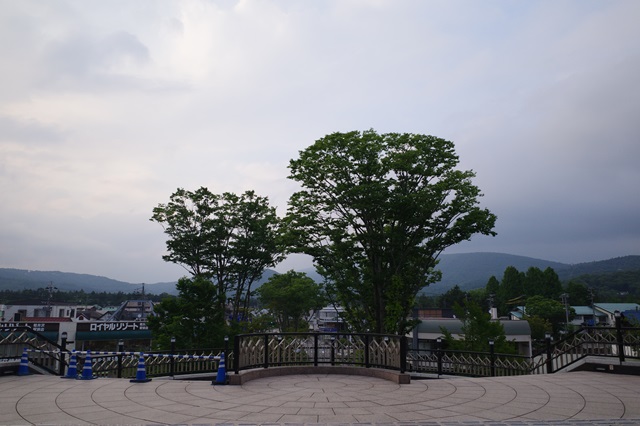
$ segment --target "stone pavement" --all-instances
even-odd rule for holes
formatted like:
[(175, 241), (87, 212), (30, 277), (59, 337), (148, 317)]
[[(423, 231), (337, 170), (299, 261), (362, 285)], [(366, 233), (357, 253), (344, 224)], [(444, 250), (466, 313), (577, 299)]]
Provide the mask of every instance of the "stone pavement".
[(415, 425), (572, 425), (640, 425), (640, 376), (585, 372), (573, 372), (548, 375), (490, 378), (468, 378), (413, 380), (409, 385), (397, 385), (379, 378), (339, 375), (302, 375), (267, 378), (251, 381), (242, 386), (212, 386), (210, 381), (155, 379), (149, 383), (131, 383), (125, 379), (70, 380), (51, 376), (0, 376), (0, 425), (230, 425), (319, 424), (334, 425), (357, 424), (410, 426)]

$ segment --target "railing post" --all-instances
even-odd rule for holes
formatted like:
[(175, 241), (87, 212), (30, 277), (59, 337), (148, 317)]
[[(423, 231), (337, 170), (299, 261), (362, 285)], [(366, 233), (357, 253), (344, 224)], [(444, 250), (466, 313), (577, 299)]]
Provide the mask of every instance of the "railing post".
[(495, 377), (496, 373), (495, 364), (495, 352), (494, 343), (495, 343), (493, 339), (489, 339), (490, 355), (490, 371), (491, 377)]
[(619, 359), (621, 363), (625, 361), (624, 346), (624, 342), (622, 332), (622, 320), (620, 311), (616, 310), (614, 313), (615, 318), (616, 334), (617, 343), (618, 349), (618, 353)]
[(546, 359), (547, 369), (547, 374), (552, 374), (553, 372), (553, 362), (552, 358), (551, 341), (551, 334), (549, 333), (545, 333), (546, 351), (547, 361)]
[(65, 368), (66, 348), (68, 335), (66, 331), (65, 331), (61, 333), (61, 347), (59, 363), (59, 375), (62, 377), (66, 376), (65, 375)]
[(269, 338), (268, 334), (265, 334), (264, 337), (264, 367), (265, 369), (268, 368), (269, 364), (268, 360), (269, 354)]
[(175, 348), (176, 338), (172, 336), (170, 340), (171, 347), (170, 348), (170, 376), (174, 378), (175, 370), (175, 360), (174, 356), (175, 352)]
[(333, 335), (331, 337), (331, 344), (330, 361), (332, 366), (336, 365), (335, 364), (335, 347), (336, 337), (337, 336)]
[(319, 337), (318, 333), (314, 333), (314, 366), (317, 367), (318, 365), (318, 361), (319, 341)]
[(240, 360), (240, 349), (239, 351), (240, 343), (240, 337), (241, 336), (237, 335), (234, 338), (234, 358), (233, 362), (234, 370), (235, 374), (239, 374)]
[(119, 339), (118, 343), (117, 352), (118, 352), (117, 359), (117, 378), (122, 378), (123, 358), (122, 352), (124, 351), (124, 341)]
[(442, 361), (443, 355), (441, 346), (442, 340), (441, 338), (437, 338), (436, 340), (436, 344), (437, 364), (437, 372), (438, 376), (442, 375)]
[(364, 335), (365, 346), (364, 351), (365, 363), (365, 367), (368, 368), (370, 367), (369, 352), (369, 346), (370, 342), (369, 335), (367, 334)]
[[(226, 375), (226, 371), (232, 369), (231, 364), (230, 357), (228, 352), (229, 344), (229, 339), (228, 335), (225, 335), (224, 338), (224, 352), (223, 352), (225, 364), (225, 373)], [(218, 369), (220, 368), (220, 364), (218, 362)]]
[(403, 336), (399, 336), (400, 342), (400, 372), (405, 374), (406, 370), (407, 360), (408, 348), (408, 344), (407, 339)]

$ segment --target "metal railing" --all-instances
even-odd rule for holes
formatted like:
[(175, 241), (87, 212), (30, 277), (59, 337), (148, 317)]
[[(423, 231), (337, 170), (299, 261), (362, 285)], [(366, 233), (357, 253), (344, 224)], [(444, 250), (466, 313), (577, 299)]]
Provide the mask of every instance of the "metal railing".
[[(549, 374), (569, 367), (590, 356), (617, 358), (621, 363), (628, 359), (640, 359), (640, 328), (623, 327), (619, 324), (615, 327), (585, 327), (554, 343), (548, 337), (545, 343), (546, 348), (530, 357), (484, 352), (453, 351), (439, 348), (424, 350), (408, 350), (408, 340), (404, 336), (349, 333), (271, 333), (239, 335), (235, 337), (233, 352), (222, 349), (208, 349), (144, 353), (145, 366), (149, 377), (217, 372), (221, 354), (225, 352), (227, 370), (237, 372), (244, 369), (300, 365), (348, 365), (398, 370), (402, 372), (474, 376), (505, 376), (529, 374)], [(69, 363), (71, 352), (27, 326), (0, 328), (0, 360), (19, 360), (26, 347), (29, 353), (29, 362), (52, 374), (64, 375)], [(93, 372), (98, 377), (132, 378), (136, 376), (140, 352), (125, 352), (120, 347), (118, 352), (91, 352)], [(77, 352), (77, 365), (81, 370), (87, 352)]]
[[(28, 362), (50, 374), (64, 376), (69, 364), (72, 352), (52, 341), (42, 334), (27, 326), (16, 326), (0, 328), (0, 360), (7, 361), (19, 361), (26, 350), (28, 357)], [(144, 354), (146, 371), (148, 376), (153, 377), (169, 375), (174, 376), (203, 373), (213, 373), (217, 371), (221, 355), (224, 349), (215, 348), (211, 349), (197, 349), (153, 352)], [(91, 356), (93, 374), (98, 377), (135, 378), (141, 352), (124, 352), (124, 347), (119, 347), (117, 352), (90, 352)], [(76, 360), (78, 368), (82, 369), (86, 359), (87, 351), (76, 351)], [(227, 359), (233, 359), (233, 354), (227, 353)]]
[[(217, 372), (222, 353), (222, 349), (205, 349), (203, 350), (192, 350), (188, 353), (176, 354), (161, 352), (144, 353), (136, 352), (91, 352), (93, 374), (99, 377), (120, 378), (135, 378), (141, 355), (144, 359), (146, 376), (150, 377), (169, 376), (177, 376), (191, 374), (213, 373)], [(78, 369), (82, 366), (86, 358), (86, 353), (78, 355)]]
[(277, 366), (308, 365), (353, 365), (367, 367), (374, 367), (398, 370), (405, 373), (406, 367), (407, 342), (404, 337), (395, 335), (346, 333), (326, 333), (310, 332), (308, 333), (269, 333), (237, 335), (234, 341), (234, 352), (235, 358), (233, 365), (235, 372), (253, 368), (267, 368)]
[(6, 327), (0, 328), (0, 348), (2, 348), (0, 356), (3, 360), (19, 360), (25, 348), (36, 350), (30, 358), (31, 363), (52, 374), (57, 374), (64, 370), (66, 364), (64, 348), (56, 343), (50, 340), (40, 333), (27, 326), (16, 326), (14, 327)]
[(487, 352), (474, 352), (440, 349), (436, 348), (432, 350), (410, 350), (407, 355), (407, 368), (409, 372), (442, 375), (458, 375), (476, 377), (510, 376), (530, 374), (536, 363), (534, 359), (525, 356)]
[(532, 374), (551, 373), (564, 369), (588, 357), (595, 357), (616, 358), (621, 364), (628, 359), (640, 359), (640, 328), (634, 327), (623, 327), (619, 324), (615, 327), (584, 327), (568, 335), (556, 343), (552, 343), (550, 337), (546, 337), (546, 349), (534, 355), (533, 359), (543, 360), (532, 369)]

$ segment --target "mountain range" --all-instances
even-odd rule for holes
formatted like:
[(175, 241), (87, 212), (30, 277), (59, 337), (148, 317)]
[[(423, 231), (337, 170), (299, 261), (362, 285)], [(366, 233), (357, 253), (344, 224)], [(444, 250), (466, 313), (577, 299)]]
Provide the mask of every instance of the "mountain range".
[[(442, 272), (442, 280), (423, 290), (428, 294), (442, 294), (456, 285), (465, 291), (485, 286), (490, 277), (494, 276), (500, 280), (506, 268), (512, 266), (521, 271), (525, 271), (530, 267), (536, 267), (545, 270), (548, 266), (554, 269), (562, 281), (583, 275), (636, 270), (640, 270), (640, 256), (633, 255), (586, 263), (569, 264), (501, 253), (482, 253), (449, 254), (441, 255), (438, 267)], [(83, 290), (87, 292), (119, 292), (130, 293), (141, 290), (141, 284), (134, 284), (94, 275), (54, 271), (39, 271), (4, 268), (0, 268), (0, 290), (18, 290), (43, 288), (52, 283), (57, 289), (66, 291)], [(162, 282), (144, 285), (147, 293), (159, 294), (163, 293), (176, 294), (175, 282)], [(314, 269), (304, 269), (298, 272), (304, 272), (316, 281), (321, 281), (321, 278)], [(272, 270), (266, 270), (261, 280), (254, 288), (260, 285), (277, 272)]]

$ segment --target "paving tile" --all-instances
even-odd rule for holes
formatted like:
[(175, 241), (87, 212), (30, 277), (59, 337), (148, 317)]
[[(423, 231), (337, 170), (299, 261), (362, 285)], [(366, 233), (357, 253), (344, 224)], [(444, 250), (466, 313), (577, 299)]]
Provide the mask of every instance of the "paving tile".
[(212, 386), (207, 382), (170, 380), (131, 385), (127, 380), (101, 379), (90, 381), (66, 381), (53, 377), (0, 377), (0, 424), (123, 424), (149, 426), (158, 424), (189, 425), (288, 425), (342, 426), (354, 424), (380, 426), (459, 425), (532, 426), (545, 425), (580, 426), (629, 425), (640, 424), (640, 378), (636, 376), (619, 376), (584, 372), (544, 376), (530, 376), (470, 379), (415, 380), (412, 384), (400, 386), (370, 377), (311, 375), (263, 379), (240, 387)]

